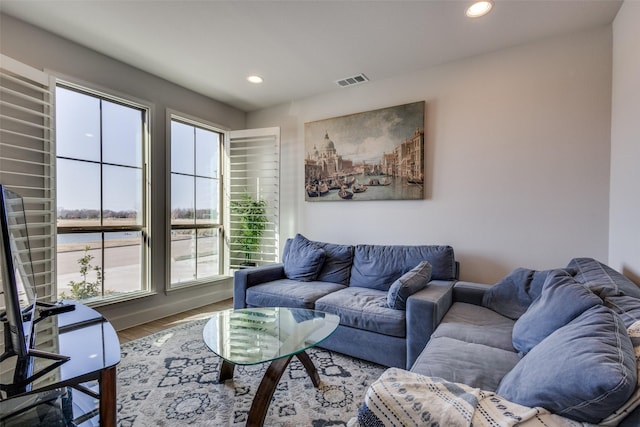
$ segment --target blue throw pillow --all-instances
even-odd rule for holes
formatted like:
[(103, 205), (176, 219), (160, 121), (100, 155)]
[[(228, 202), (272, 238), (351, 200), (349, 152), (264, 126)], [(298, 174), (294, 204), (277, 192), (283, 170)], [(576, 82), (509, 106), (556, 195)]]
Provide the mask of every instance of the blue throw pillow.
[(431, 279), (432, 267), (429, 262), (423, 261), (411, 270), (403, 275), (392, 284), (387, 293), (387, 307), (402, 310), (406, 310), (406, 302), (409, 296), (426, 287)]
[(542, 289), (541, 295), (535, 299), (528, 309), (515, 323), (512, 334), (513, 347), (522, 354), (526, 354), (534, 347), (554, 331), (567, 324), (588, 309), (596, 305), (601, 305), (603, 300), (577, 281), (565, 271), (559, 270), (548, 275)]
[[(484, 293), (483, 298), (482, 305), (500, 314), (513, 320), (517, 320), (527, 310), (530, 305), (541, 293), (543, 285), (548, 275), (557, 271), (557, 269), (539, 271), (526, 268), (517, 268), (510, 273), (489, 289)], [(571, 269), (567, 268), (566, 270), (571, 276), (576, 273), (575, 269)]]
[(293, 240), (288, 242), (288, 249), (283, 257), (284, 271), (287, 278), (306, 282), (316, 280), (319, 273), (322, 268), (325, 258), (325, 251), (298, 233)]
[(622, 320), (609, 309), (601, 305), (596, 305), (584, 312), (570, 323), (555, 331), (529, 352), (502, 380), (495, 393), (512, 402), (531, 407), (542, 407), (553, 413), (579, 421), (597, 424), (624, 404), (633, 393), (637, 384), (637, 369), (633, 346)]

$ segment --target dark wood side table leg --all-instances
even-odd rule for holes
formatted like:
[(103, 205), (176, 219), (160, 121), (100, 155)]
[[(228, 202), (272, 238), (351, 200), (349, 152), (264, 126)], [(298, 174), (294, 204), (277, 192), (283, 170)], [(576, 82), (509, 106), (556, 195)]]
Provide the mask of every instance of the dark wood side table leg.
[(267, 370), (258, 388), (249, 412), (246, 427), (259, 427), (263, 426), (267, 411), (277, 385), (293, 356), (289, 356), (284, 358), (273, 360)]
[(223, 360), (218, 380), (218, 383), (222, 383), (229, 379), (232, 379), (233, 377), (235, 366), (234, 364), (230, 363), (225, 360)]
[(307, 353), (303, 351), (303, 352), (299, 353), (296, 355), (305, 368), (309, 376), (310, 377), (315, 388), (318, 388), (320, 384), (320, 380), (319, 375), (315, 366), (309, 357)]
[(99, 405), (100, 419), (100, 427), (115, 427), (117, 415), (116, 408), (116, 367), (114, 366), (102, 370), (99, 377), (100, 389), (100, 401)]

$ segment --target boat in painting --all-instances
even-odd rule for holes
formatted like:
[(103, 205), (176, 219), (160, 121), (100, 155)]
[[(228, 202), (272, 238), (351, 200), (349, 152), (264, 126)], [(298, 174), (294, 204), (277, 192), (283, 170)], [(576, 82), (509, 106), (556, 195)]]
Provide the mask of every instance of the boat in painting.
[(354, 184), (351, 189), (352, 189), (353, 193), (362, 193), (366, 191), (367, 190), (367, 186), (362, 184)]
[(410, 184), (417, 184), (422, 185), (423, 183), (423, 179), (422, 177), (414, 176), (410, 176), (407, 178), (407, 182)]
[(323, 182), (321, 182), (318, 186), (318, 191), (320, 195), (321, 197), (329, 192), (329, 187), (327, 183)]
[(389, 178), (385, 177), (381, 182), (381, 180), (377, 178), (373, 178), (369, 179), (367, 186), (386, 186), (391, 184), (391, 182)]
[(306, 184), (306, 190), (308, 197), (319, 197), (320, 195), (317, 185), (308, 184), (307, 186)]
[(353, 198), (353, 192), (349, 191), (345, 188), (343, 186), (338, 192), (339, 197), (343, 198), (341, 199), (349, 200)]

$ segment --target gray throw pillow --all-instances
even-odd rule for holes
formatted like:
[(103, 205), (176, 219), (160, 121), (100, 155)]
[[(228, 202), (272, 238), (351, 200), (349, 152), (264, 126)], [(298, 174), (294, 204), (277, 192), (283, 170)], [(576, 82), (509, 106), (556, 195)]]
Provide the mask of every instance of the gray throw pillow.
[(325, 251), (317, 246), (300, 234), (297, 234), (288, 244), (287, 250), (283, 260), (285, 276), (289, 279), (303, 281), (315, 281), (324, 263), (325, 257)]
[(554, 331), (565, 325), (593, 306), (602, 304), (602, 300), (596, 295), (564, 271), (558, 270), (548, 275), (539, 297), (535, 299), (527, 310), (515, 323), (512, 333), (512, 340), (514, 348), (521, 354), (526, 354), (534, 347)]
[(409, 296), (426, 287), (431, 279), (432, 267), (428, 261), (423, 261), (411, 270), (403, 275), (392, 284), (387, 293), (387, 307), (402, 310), (406, 310), (406, 302)]
[(512, 402), (531, 407), (542, 407), (556, 414), (582, 422), (597, 424), (624, 404), (633, 393), (637, 384), (637, 369), (633, 346), (621, 319), (609, 309), (601, 305), (596, 305), (584, 312), (570, 323), (555, 331), (536, 346), (501, 380), (496, 393)]

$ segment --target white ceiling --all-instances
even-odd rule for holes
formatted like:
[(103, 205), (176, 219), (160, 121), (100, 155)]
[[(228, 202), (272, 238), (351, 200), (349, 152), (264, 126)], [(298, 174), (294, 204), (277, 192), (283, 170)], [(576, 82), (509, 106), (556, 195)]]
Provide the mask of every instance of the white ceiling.
[[(483, 18), (472, 20), (463, 14), (470, 1), (454, 0), (328, 1), (162, 0), (0, 0), (0, 11), (43, 28), (114, 58), (248, 112), (334, 90), (351, 90), (336, 86), (335, 81), (362, 72), (372, 81), (389, 78), (454, 60), (485, 53), (539, 39), (612, 23), (622, 2), (617, 0), (495, 0), (494, 10)], [(249, 74), (260, 74), (264, 79), (263, 85), (252, 85), (245, 80)]]

